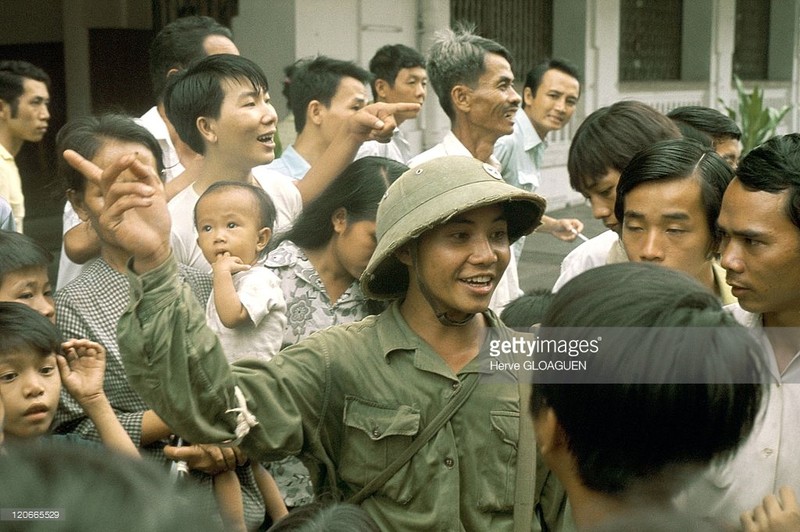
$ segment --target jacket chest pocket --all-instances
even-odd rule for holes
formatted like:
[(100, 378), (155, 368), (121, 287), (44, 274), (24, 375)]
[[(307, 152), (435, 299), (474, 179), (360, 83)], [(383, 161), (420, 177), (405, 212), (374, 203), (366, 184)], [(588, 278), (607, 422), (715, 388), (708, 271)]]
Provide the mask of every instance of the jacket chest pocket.
[[(402, 451), (410, 445), (415, 435), (419, 432), (420, 416), (418, 409), (404, 405), (386, 405), (349, 396), (345, 398), (344, 417), (345, 432), (343, 437), (339, 469), (340, 478), (355, 487), (360, 488), (383, 471)], [(409, 461), (376, 492), (403, 504), (407, 503), (413, 495), (412, 472)]]
[(490, 412), (490, 420), (492, 431), (491, 443), (486, 447), (480, 469), (482, 485), (480, 489), (479, 508), (484, 511), (495, 512), (511, 511), (513, 509), (517, 460), (517, 448), (519, 437), (519, 425), (520, 421), (519, 412), (497, 410)]

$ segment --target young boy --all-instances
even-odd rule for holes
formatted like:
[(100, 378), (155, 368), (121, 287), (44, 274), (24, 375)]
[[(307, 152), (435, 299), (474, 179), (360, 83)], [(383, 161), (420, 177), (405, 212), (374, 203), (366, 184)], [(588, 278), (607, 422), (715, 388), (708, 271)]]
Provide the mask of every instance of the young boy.
[[(198, 236), (197, 243), (207, 261), (213, 266), (213, 289), (206, 308), (207, 323), (220, 339), (227, 358), (231, 362), (247, 357), (258, 358), (267, 361), (280, 350), (286, 321), (286, 305), (278, 277), (258, 262), (270, 239), (276, 215), (274, 205), (264, 190), (256, 186), (237, 182), (219, 182), (212, 185), (204, 192), (195, 205), (194, 216)], [(214, 492), (227, 530), (246, 530), (241, 488), (235, 471), (227, 471), (214, 476)], [(273, 523), (288, 513), (277, 485), (265, 468), (256, 461), (250, 466)]]
[(118, 452), (138, 457), (138, 451), (118, 420), (103, 390), (103, 382), (105, 367), (105, 350), (98, 344), (85, 339), (62, 342), (60, 333), (48, 319), (30, 307), (17, 302), (0, 302), (0, 336), (3, 340), (0, 346), (0, 403), (5, 414), (0, 416), (0, 432), (12, 439), (35, 439), (47, 434), (57, 408), (62, 383), (96, 425), (103, 444)]
[(55, 310), (51, 287), (48, 276), (48, 266), (52, 259), (50, 253), (34, 240), (20, 233), (5, 231), (0, 231), (0, 301), (15, 301), (31, 307), (54, 323), (55, 319)]

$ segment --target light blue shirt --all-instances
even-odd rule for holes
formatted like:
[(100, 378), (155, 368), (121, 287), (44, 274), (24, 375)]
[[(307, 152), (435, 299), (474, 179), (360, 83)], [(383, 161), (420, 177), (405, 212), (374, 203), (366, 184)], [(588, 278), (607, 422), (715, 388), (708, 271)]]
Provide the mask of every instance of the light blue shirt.
[(494, 155), (501, 163), (503, 179), (509, 184), (528, 191), (535, 191), (539, 186), (544, 153), (547, 145), (539, 136), (524, 110), (520, 107), (515, 116), (514, 133), (499, 138), (495, 144)]
[(16, 226), (13, 215), (12, 210), (10, 205), (4, 198), (0, 197), (0, 230), (16, 232)]
[(269, 169), (290, 177), (294, 180), (301, 180), (307, 173), (311, 166), (291, 145), (285, 149), (279, 158), (268, 164), (256, 168), (264, 168)]

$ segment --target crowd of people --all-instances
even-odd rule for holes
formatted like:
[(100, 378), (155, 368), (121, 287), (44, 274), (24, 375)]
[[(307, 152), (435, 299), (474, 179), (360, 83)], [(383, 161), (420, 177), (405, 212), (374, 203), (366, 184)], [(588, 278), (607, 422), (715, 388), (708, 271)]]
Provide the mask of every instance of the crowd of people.
[[(547, 59), (528, 71), (521, 96), (515, 89), (511, 54), (503, 45), (463, 27), (439, 31), (426, 54), (398, 43), (378, 49), (366, 70), (353, 62), (318, 55), (287, 66), (283, 89), (295, 126), (291, 142), (278, 138), (279, 124), (267, 78), (256, 63), (240, 55), (230, 30), (208, 17), (190, 16), (170, 22), (153, 40), (149, 59), (156, 105), (140, 118), (111, 114), (73, 118), (57, 133), (58, 173), (65, 199), (63, 245), (55, 291), (48, 276), (51, 253), (23, 233), (24, 201), (13, 155), (48, 132), (49, 77), (24, 61), (0, 61), (0, 472), (0, 508), (59, 508), (71, 529), (378, 530), (800, 530), (800, 360), (800, 134), (778, 135), (741, 157), (740, 128), (711, 107), (687, 106), (663, 114), (640, 101), (621, 101), (590, 113), (574, 132), (567, 163), (571, 187), (582, 194), (608, 230), (568, 253), (553, 289), (523, 295), (516, 272), (525, 236), (537, 230), (571, 242), (584, 230), (581, 220), (549, 217), (539, 189), (547, 136), (570, 122), (581, 97), (582, 77), (567, 59)], [(418, 154), (400, 126), (418, 116), (430, 82), (452, 126), (440, 143)], [(72, 491), (97, 496), (108, 484), (107, 506), (92, 525)], [(90, 477), (77, 466), (97, 463), (97, 455), (117, 464)]]

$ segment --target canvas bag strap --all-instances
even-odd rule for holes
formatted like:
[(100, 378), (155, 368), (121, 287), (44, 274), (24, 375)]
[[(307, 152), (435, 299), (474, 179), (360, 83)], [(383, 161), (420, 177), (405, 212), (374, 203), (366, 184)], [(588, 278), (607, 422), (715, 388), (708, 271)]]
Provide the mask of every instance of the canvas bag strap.
[(385, 469), (355, 494), (347, 499), (347, 503), (359, 504), (369, 497), (387, 481), (398, 472), (400, 468), (412, 458), (452, 417), (470, 396), (480, 380), (478, 373), (472, 373), (465, 377), (460, 388), (450, 399), (446, 405), (432, 421), (428, 424), (411, 444)]

